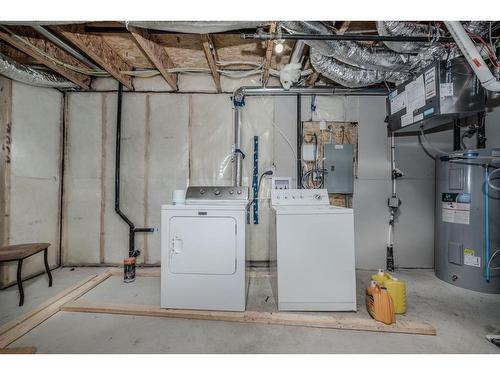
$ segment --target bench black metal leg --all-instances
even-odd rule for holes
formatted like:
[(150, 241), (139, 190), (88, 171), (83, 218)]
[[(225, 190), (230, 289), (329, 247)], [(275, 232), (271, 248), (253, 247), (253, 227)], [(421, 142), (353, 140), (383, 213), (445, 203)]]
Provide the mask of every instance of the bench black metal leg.
[(48, 258), (48, 249), (45, 249), (44, 252), (44, 260), (45, 268), (49, 278), (49, 287), (53, 286), (52, 285), (52, 276), (50, 271), (50, 267), (49, 266), (47, 256)]
[(19, 259), (18, 261), (17, 274), (17, 282), (20, 295), (20, 299), (19, 306), (22, 306), (24, 303), (24, 293), (22, 283), (22, 269), (23, 259)]

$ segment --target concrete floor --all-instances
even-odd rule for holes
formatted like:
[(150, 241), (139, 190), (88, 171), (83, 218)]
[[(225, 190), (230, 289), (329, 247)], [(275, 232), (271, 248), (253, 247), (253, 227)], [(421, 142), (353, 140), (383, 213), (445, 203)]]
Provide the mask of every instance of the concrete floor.
[[(484, 339), (486, 334), (500, 331), (500, 295), (490, 295), (464, 290), (442, 282), (435, 277), (432, 270), (402, 270), (396, 273), (401, 278), (406, 280), (408, 285), (408, 317), (429, 322), (437, 328), (437, 336), (428, 336), (350, 331), (223, 322), (63, 312), (58, 313), (15, 342), (11, 346), (36, 346), (39, 353), (493, 353), (500, 354), (500, 349)], [(18, 293), (15, 287), (0, 291), (0, 325), (32, 309), (44, 300), (91, 274), (104, 271), (96, 268), (77, 268), (72, 272), (68, 267), (54, 271), (54, 288), (47, 288), (47, 276), (40, 276), (25, 283), (26, 302), (23, 308), (17, 308)], [(134, 284), (124, 284), (119, 277), (112, 277), (80, 298), (90, 302), (159, 304), (159, 278), (138, 278)], [(253, 278), (247, 310), (275, 311), (275, 307), (268, 278)], [(358, 271), (358, 314), (365, 315), (363, 291), (372, 271)]]

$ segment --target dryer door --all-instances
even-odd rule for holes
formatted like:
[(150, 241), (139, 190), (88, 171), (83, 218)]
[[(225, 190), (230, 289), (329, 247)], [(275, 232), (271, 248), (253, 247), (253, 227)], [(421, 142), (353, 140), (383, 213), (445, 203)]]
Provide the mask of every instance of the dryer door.
[(236, 269), (236, 222), (234, 218), (230, 217), (171, 217), (170, 222), (169, 255), (169, 271), (176, 274), (210, 274), (227, 275), (235, 273)]

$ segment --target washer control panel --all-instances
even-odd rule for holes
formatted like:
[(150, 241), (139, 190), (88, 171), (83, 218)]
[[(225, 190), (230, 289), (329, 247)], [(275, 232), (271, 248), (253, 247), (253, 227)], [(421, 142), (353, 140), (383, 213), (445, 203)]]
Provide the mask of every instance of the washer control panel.
[(248, 200), (249, 194), (248, 187), (215, 186), (189, 186), (186, 192), (186, 202), (193, 201), (231, 201)]
[(271, 204), (275, 206), (292, 205), (329, 205), (329, 200), (328, 193), (326, 189), (286, 189), (284, 190), (271, 190)]

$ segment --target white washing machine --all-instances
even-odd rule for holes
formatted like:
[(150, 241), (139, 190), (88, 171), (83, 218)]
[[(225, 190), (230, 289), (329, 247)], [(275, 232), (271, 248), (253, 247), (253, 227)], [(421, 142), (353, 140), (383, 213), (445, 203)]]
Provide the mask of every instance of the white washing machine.
[(248, 279), (246, 272), (246, 207), (248, 203), (248, 187), (189, 187), (187, 191), (185, 205), (162, 205), (161, 210), (161, 308), (245, 311)]
[(329, 205), (327, 189), (284, 189), (286, 190), (271, 190), (271, 200), (273, 216), (271, 232), (271, 258), (272, 276), (271, 281), (273, 292), (279, 310), (302, 311), (356, 311), (356, 290), (353, 209)]

